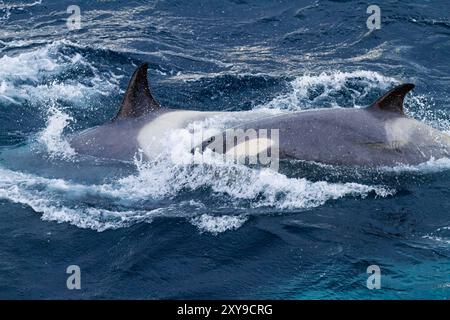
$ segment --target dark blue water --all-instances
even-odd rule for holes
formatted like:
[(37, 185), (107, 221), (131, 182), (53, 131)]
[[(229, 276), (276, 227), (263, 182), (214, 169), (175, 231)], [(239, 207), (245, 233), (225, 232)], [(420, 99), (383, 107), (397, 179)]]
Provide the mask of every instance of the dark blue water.
[[(450, 22), (448, 1), (377, 1), (381, 9), (381, 29), (370, 32), (366, 26), (368, 2), (362, 1), (79, 1), (82, 29), (70, 31), (66, 26), (67, 8), (73, 1), (0, 1), (0, 8), (0, 298), (62, 299), (95, 298), (145, 299), (164, 298), (387, 299), (450, 298), (450, 159), (439, 159), (414, 167), (383, 168), (375, 170), (327, 167), (312, 163), (292, 162), (282, 163), (279, 172), (241, 166), (201, 166), (187, 162), (180, 146), (171, 142), (165, 161), (128, 163), (88, 159), (74, 153), (66, 139), (68, 135), (104, 122), (114, 116), (132, 71), (144, 60), (150, 63), (149, 80), (160, 103), (178, 109), (246, 111), (277, 109), (297, 110), (322, 107), (364, 107), (396, 83), (413, 82), (417, 86), (406, 102), (407, 114), (450, 133)], [(66, 289), (66, 267), (77, 264), (81, 270), (81, 290)], [(377, 264), (381, 270), (381, 290), (368, 290), (366, 267)]]

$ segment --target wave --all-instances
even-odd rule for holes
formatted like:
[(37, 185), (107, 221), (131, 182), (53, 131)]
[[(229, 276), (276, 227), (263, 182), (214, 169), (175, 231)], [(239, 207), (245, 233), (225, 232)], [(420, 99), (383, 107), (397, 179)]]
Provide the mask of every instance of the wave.
[[(29, 206), (35, 211), (41, 213), (44, 220), (70, 223), (82, 228), (89, 228), (99, 231), (124, 227), (137, 222), (150, 222), (156, 217), (188, 217), (190, 222), (202, 231), (207, 231), (215, 234), (240, 227), (246, 220), (245, 216), (224, 216), (218, 217), (210, 214), (215, 208), (191, 202), (187, 205), (182, 202), (149, 210), (143, 209), (142, 203), (150, 201), (154, 204), (165, 199), (173, 199), (179, 194), (186, 191), (194, 194), (199, 190), (211, 196), (221, 194), (226, 201), (224, 205), (229, 209), (243, 209), (250, 213), (257, 213), (256, 208), (266, 207), (284, 209), (307, 209), (319, 206), (330, 200), (349, 196), (365, 198), (370, 194), (382, 197), (390, 196), (396, 191), (380, 186), (368, 186), (356, 183), (344, 183), (312, 182), (305, 179), (289, 178), (273, 171), (252, 169), (244, 166), (229, 166), (207, 167), (196, 165), (175, 164), (166, 162), (148, 163), (137, 163), (138, 172), (109, 183), (94, 185), (79, 184), (61, 179), (52, 179), (0, 168), (0, 198)], [(90, 202), (93, 196), (96, 200), (95, 209)]]
[(213, 216), (206, 214), (201, 214), (203, 215), (191, 219), (191, 223), (197, 227), (200, 231), (204, 231), (209, 232), (216, 235), (223, 232), (230, 230), (234, 230), (239, 228), (246, 222), (248, 218), (244, 215), (238, 216), (230, 216), (226, 215), (220, 216)]
[(118, 91), (121, 76), (109, 71), (103, 71), (86, 57), (83, 50), (76, 44), (66, 40), (57, 41), (14, 55), (4, 55), (0, 57), (0, 103), (3, 112), (7, 113), (6, 119), (17, 117), (22, 121), (26, 119), (23, 125), (34, 126), (42, 120), (46, 123), (44, 128), (35, 135), (38, 142), (43, 145), (52, 157), (70, 158), (75, 154), (64, 138), (64, 133), (71, 129), (76, 122), (75, 116), (88, 112), (92, 112), (112, 94)]
[(325, 107), (359, 107), (366, 106), (373, 98), (375, 93), (386, 90), (398, 82), (396, 79), (384, 76), (377, 72), (362, 70), (360, 71), (345, 72), (337, 71), (323, 72), (317, 75), (308, 74), (297, 77), (289, 83), (291, 88), (288, 93), (280, 95), (269, 102), (258, 107), (261, 108), (268, 108), (290, 110), (294, 111), (312, 108)]
[(440, 245), (442, 245), (446, 246), (450, 245), (450, 226), (443, 226), (445, 227), (440, 227), (435, 230), (435, 231), (422, 236), (423, 239), (431, 240)]
[(414, 165), (400, 165), (392, 167), (384, 167), (381, 169), (385, 171), (398, 172), (413, 172), (432, 173), (444, 171), (450, 169), (450, 159), (446, 158), (436, 159), (432, 158), (426, 162), (420, 164)]
[[(68, 41), (56, 41), (41, 47), (12, 56), (4, 55), (0, 58), (0, 102), (19, 104), (27, 101), (35, 105), (51, 101), (66, 101), (79, 106), (85, 107), (94, 95), (108, 96), (112, 90), (118, 88), (120, 76), (113, 73), (103, 74), (76, 50), (66, 50), (77, 46)], [(68, 73), (74, 76), (63, 79)]]
[(0, 1), (0, 23), (3, 23), (9, 19), (11, 15), (11, 11), (18, 10), (18, 11), (22, 11), (26, 8), (27, 8), (42, 4), (42, 0), (38, 0), (33, 2), (27, 3), (6, 3), (5, 5), (4, 1)]

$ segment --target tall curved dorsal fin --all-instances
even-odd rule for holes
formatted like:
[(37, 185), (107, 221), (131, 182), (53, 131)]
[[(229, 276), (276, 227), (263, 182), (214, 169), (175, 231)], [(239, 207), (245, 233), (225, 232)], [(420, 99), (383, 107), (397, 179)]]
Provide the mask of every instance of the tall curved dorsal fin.
[(392, 112), (404, 115), (403, 105), (404, 99), (407, 93), (415, 87), (414, 84), (406, 83), (408, 84), (403, 84), (396, 87), (392, 89), (385, 94), (374, 102), (369, 108), (376, 109), (384, 111)]
[(144, 63), (138, 67), (132, 76), (125, 93), (119, 110), (117, 114), (113, 119), (113, 121), (128, 118), (135, 118), (150, 112), (161, 107), (159, 103), (154, 99), (149, 89), (147, 74), (148, 64)]

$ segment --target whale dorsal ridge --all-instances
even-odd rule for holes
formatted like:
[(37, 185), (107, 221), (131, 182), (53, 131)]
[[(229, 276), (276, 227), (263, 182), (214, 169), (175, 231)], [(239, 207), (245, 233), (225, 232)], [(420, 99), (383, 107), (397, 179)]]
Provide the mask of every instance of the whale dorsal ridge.
[(119, 110), (117, 114), (113, 119), (113, 121), (126, 118), (135, 118), (153, 111), (154, 110), (160, 108), (160, 104), (155, 100), (150, 91), (147, 78), (148, 63), (144, 63), (137, 68), (130, 80)]
[(403, 84), (396, 87), (392, 89), (385, 94), (374, 102), (369, 108), (392, 112), (399, 114), (404, 114), (403, 102), (406, 94), (414, 88), (414, 84), (406, 83), (408, 84)]

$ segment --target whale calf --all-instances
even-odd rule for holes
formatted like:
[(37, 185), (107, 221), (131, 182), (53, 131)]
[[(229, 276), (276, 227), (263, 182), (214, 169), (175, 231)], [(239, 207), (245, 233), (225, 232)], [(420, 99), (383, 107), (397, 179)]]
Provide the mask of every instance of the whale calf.
[[(368, 107), (359, 109), (349, 108), (318, 109), (284, 113), (250, 119), (243, 117), (237, 128), (244, 130), (276, 129), (278, 134), (277, 145), (279, 159), (296, 159), (334, 165), (367, 166), (371, 167), (399, 165), (415, 165), (429, 160), (450, 157), (450, 136), (425, 124), (405, 115), (403, 105), (406, 94), (414, 88), (414, 84), (402, 84), (389, 91)], [(140, 149), (148, 159), (152, 159), (161, 152), (166, 142), (165, 135), (172, 130), (185, 128), (192, 122), (232, 113), (238, 118), (242, 112), (208, 112), (170, 109), (160, 105), (151, 93), (147, 78), (147, 64), (141, 64), (132, 76), (117, 115), (108, 123), (84, 131), (70, 138), (71, 147), (78, 153), (97, 157), (121, 160), (132, 160)], [(247, 148), (234, 145), (233, 150), (252, 150), (258, 153), (276, 142), (269, 137), (246, 140)], [(207, 149), (224, 134), (209, 137), (198, 146), (202, 152)], [(252, 148), (248, 143), (255, 143), (260, 147)]]

